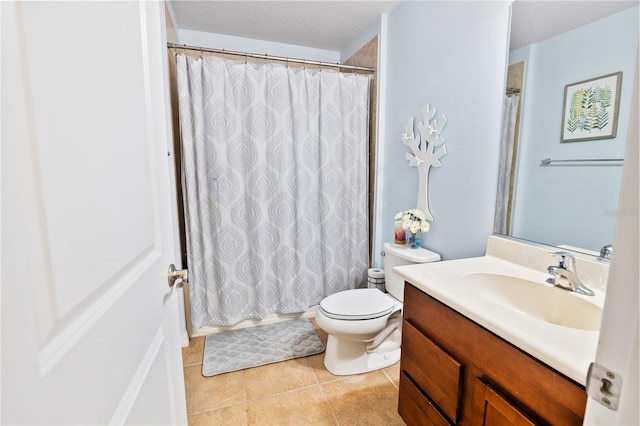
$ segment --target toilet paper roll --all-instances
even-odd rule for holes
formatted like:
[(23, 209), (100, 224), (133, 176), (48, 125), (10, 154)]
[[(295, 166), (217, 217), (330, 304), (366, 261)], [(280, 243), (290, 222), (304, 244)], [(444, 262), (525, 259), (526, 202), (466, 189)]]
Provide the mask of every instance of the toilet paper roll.
[(382, 269), (375, 268), (372, 268), (368, 269), (368, 277), (375, 278), (384, 278), (384, 270)]

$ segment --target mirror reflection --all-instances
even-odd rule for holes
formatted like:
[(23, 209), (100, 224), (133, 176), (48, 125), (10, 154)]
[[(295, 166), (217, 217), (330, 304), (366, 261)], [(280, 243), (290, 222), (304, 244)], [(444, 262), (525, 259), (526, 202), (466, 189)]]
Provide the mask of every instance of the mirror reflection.
[[(618, 209), (618, 200), (627, 135), (638, 46), (638, 2), (599, 2), (583, 1), (578, 8), (575, 2), (546, 2), (517, 0), (513, 4), (512, 31), (506, 92), (495, 232), (545, 244), (578, 249), (597, 255), (602, 247), (612, 243)], [(560, 17), (563, 24), (570, 25), (571, 18), (577, 18), (578, 25), (559, 34), (549, 28), (550, 17)], [(611, 101), (611, 81), (599, 78), (621, 72), (619, 97)], [(543, 25), (547, 36), (536, 40), (536, 29), (530, 25)], [(563, 138), (563, 128), (566, 135), (568, 130), (584, 132), (579, 137)], [(617, 120), (617, 131), (610, 131)], [(572, 16), (582, 12), (585, 16)]]

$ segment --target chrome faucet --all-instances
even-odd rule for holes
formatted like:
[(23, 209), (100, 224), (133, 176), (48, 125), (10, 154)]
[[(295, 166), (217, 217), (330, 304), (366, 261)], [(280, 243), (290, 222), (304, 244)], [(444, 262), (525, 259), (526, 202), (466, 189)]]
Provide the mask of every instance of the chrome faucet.
[(605, 259), (609, 260), (612, 258), (613, 252), (613, 247), (611, 244), (607, 244), (609, 245), (606, 245), (601, 248), (599, 258), (601, 259)]
[[(585, 295), (593, 296), (594, 292), (581, 283), (577, 275), (575, 260), (574, 256), (567, 252), (560, 251), (551, 253), (553, 256), (561, 258), (557, 266), (549, 266), (546, 270), (553, 276), (546, 280), (546, 281), (559, 287)], [(563, 277), (566, 281), (558, 279)]]

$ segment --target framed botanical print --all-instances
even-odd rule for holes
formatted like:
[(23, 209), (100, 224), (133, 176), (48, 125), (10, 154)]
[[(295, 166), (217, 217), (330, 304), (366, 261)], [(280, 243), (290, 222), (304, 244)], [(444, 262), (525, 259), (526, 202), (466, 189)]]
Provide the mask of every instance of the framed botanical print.
[(615, 138), (617, 130), (622, 72), (619, 72), (571, 84), (565, 86), (561, 135), (561, 142), (572, 142), (602, 139)]

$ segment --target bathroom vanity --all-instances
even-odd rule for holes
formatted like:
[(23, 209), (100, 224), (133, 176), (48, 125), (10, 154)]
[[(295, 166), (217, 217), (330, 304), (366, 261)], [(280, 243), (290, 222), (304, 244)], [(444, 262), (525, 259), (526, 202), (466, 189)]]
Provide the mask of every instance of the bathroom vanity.
[(502, 424), (550, 424), (581, 425), (587, 396), (583, 387), (554, 370), (411, 285), (406, 285), (405, 293), (400, 385), (399, 412), (408, 425), (429, 423), (438, 425), (459, 424), (497, 425)]
[[(399, 413), (408, 425), (505, 425), (509, 424), (524, 425), (552, 424), (557, 425), (582, 425), (587, 399), (585, 384), (589, 365), (595, 358), (601, 310), (604, 300), (604, 286), (608, 265), (588, 264), (588, 260), (580, 260), (578, 268), (583, 267), (584, 282), (595, 290), (596, 296), (583, 296), (545, 284), (546, 275), (540, 265), (552, 260), (547, 249), (536, 247), (516, 247), (517, 242), (491, 237), (484, 257), (394, 268), (406, 280), (403, 314), (402, 345), (399, 402)], [(507, 258), (516, 254), (519, 263)], [(491, 285), (504, 280), (504, 285)]]

